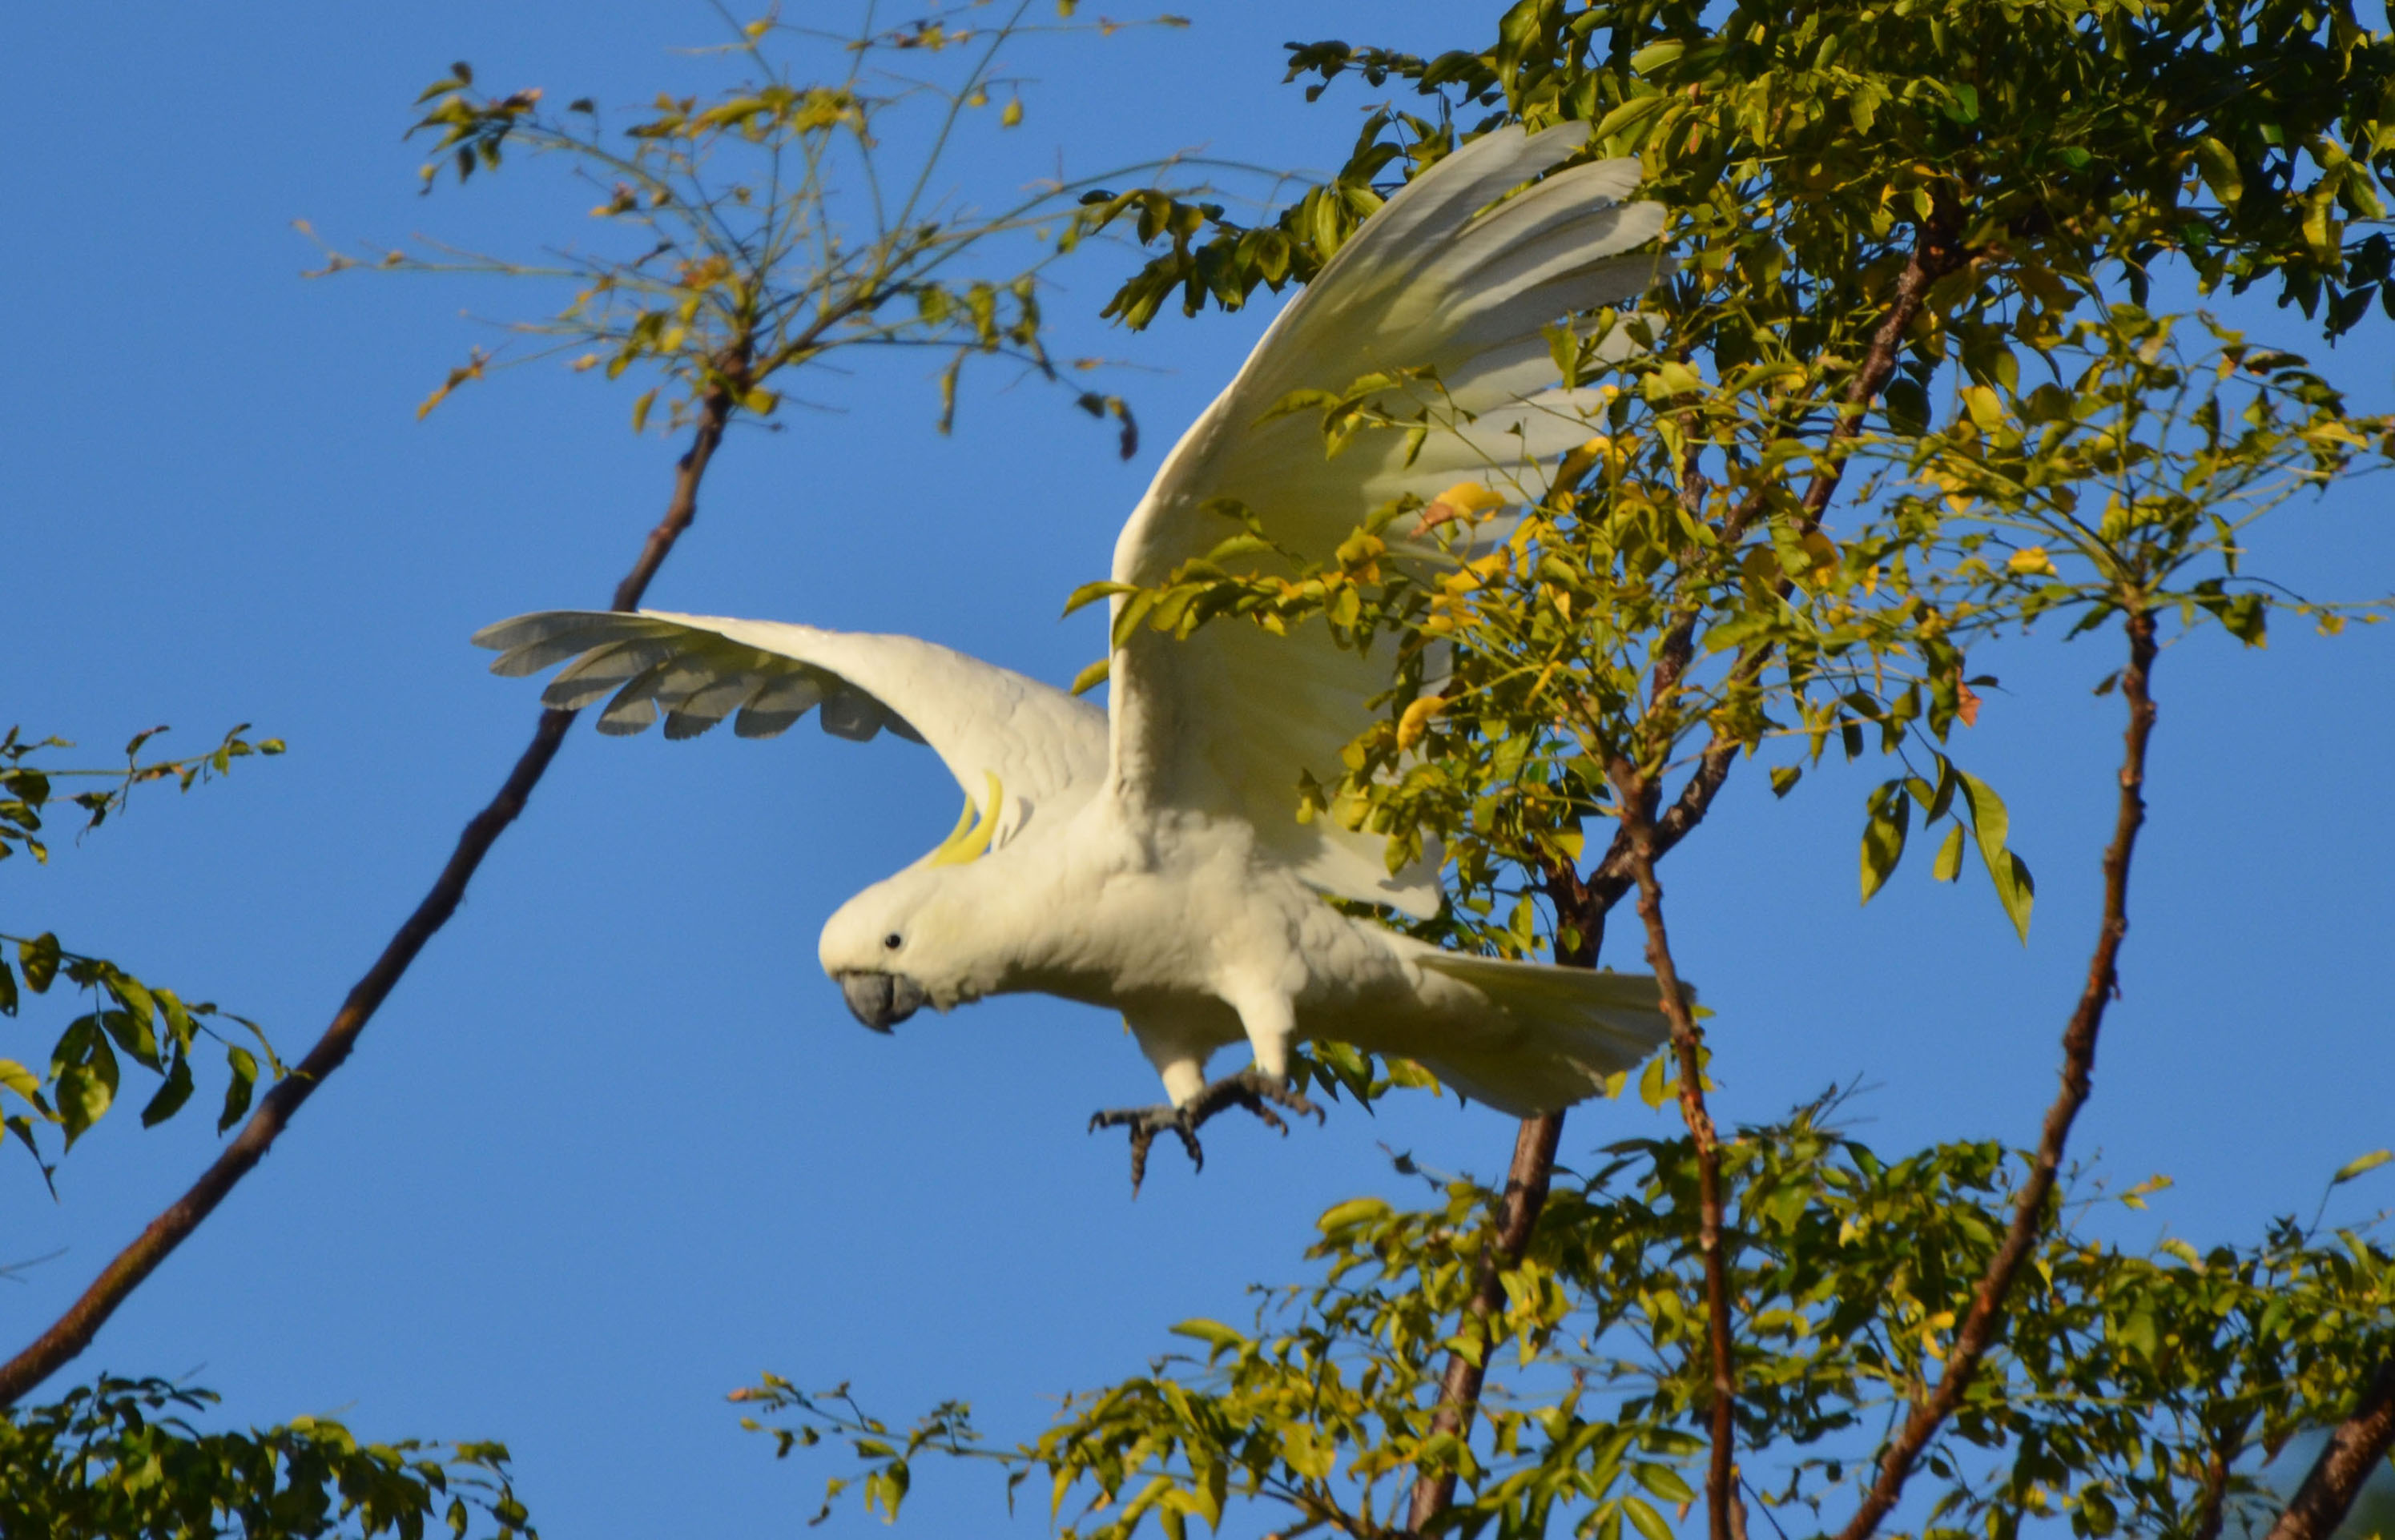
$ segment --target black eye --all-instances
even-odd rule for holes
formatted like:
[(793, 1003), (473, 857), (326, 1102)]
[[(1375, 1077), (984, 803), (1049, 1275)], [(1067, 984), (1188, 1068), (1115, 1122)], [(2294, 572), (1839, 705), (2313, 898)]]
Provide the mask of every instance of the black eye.
[(895, 931), (887, 935), (883, 940), (883, 944), (886, 949), (893, 951), (900, 949), (903, 944), (903, 936)]

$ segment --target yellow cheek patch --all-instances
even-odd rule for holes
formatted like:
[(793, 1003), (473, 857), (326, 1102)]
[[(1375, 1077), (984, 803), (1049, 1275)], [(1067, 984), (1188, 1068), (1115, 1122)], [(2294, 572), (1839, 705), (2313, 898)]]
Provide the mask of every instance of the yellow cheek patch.
[(929, 857), (929, 863), (933, 866), (968, 863), (985, 854), (994, 838), (1002, 807), (1002, 784), (996, 773), (985, 770), (989, 794), (986, 805), (979, 808), (969, 795), (956, 827)]

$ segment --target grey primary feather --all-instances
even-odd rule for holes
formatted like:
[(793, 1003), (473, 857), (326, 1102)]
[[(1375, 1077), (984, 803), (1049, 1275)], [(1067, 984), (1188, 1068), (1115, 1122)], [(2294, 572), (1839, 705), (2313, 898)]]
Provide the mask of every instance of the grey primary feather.
[(629, 679), (666, 659), (670, 649), (662, 641), (638, 638), (598, 647), (560, 671), (544, 691), (542, 704), (555, 709), (578, 710), (594, 703)]
[(596, 725), (601, 732), (612, 735), (626, 736), (639, 733), (656, 721), (657, 712), (654, 697), (673, 665), (670, 656), (647, 665), (625, 683), (601, 715)]
[(787, 731), (825, 698), (827, 689), (820, 679), (801, 668), (786, 674), (766, 678), (735, 717), (734, 731), (741, 738), (761, 739), (774, 737)]
[(757, 676), (749, 672), (719, 680), (691, 692), (669, 709), (665, 725), (665, 737), (675, 740), (695, 737), (716, 725), (752, 692)]
[(818, 718), (825, 732), (853, 742), (870, 741), (884, 726), (885, 714), (876, 702), (860, 691), (843, 690), (824, 700)]
[(518, 641), (491, 664), (491, 672), (505, 677), (523, 677), (567, 660), (603, 643), (622, 638), (620, 628), (589, 625), (562, 626), (543, 635)]

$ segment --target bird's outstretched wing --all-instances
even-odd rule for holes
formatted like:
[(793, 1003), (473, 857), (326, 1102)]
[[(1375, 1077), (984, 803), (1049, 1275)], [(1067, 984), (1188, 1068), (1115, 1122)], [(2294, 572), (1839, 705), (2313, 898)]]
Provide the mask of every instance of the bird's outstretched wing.
[(668, 738), (695, 737), (731, 715), (741, 737), (774, 737), (816, 708), (824, 731), (853, 740), (868, 740), (885, 728), (933, 749), (979, 809), (975, 838), (994, 848), (1013, 836), (1035, 816), (1060, 814), (1088, 798), (1105, 780), (1107, 751), (1105, 717), (1095, 705), (1028, 678), (927, 641), (900, 636), (836, 632), (799, 625), (657, 612), (554, 611), (518, 616), (478, 631), (472, 641), (499, 652), (493, 672), (518, 677), (565, 663), (542, 697), (552, 708), (581, 709), (613, 695), (597, 720), (602, 733), (637, 734), (663, 716)]
[[(1639, 294), (1661, 270), (1653, 254), (1628, 255), (1661, 232), (1661, 207), (1622, 202), (1637, 184), (1634, 160), (1577, 165), (1496, 201), (1568, 159), (1586, 142), (1587, 125), (1568, 124), (1534, 135), (1501, 128), (1454, 152), (1388, 200), (1276, 320), (1235, 379), (1173, 449), (1118, 540), (1112, 574), (1118, 583), (1153, 586), (1239, 531), (1221, 511), (1225, 501), (1244, 507), (1277, 545), (1324, 559), (1376, 508), (1409, 493), (1430, 501), (1465, 482), (1514, 504), (1539, 495), (1538, 464), (1587, 441), (1595, 430), (1581, 414), (1596, 393), (1563, 389), (1545, 331), (1562, 317)], [(1391, 875), (1381, 837), (1294, 817), (1302, 772), (1335, 773), (1341, 750), (1370, 723), (1366, 700), (1392, 687), (1394, 653), (1341, 651), (1319, 621), (1275, 638), (1251, 625), (1223, 619), (1182, 641), (1141, 628), (1111, 658), (1114, 792), (1132, 804), (1247, 817), (1264, 843), (1322, 890), (1428, 917), (1440, 906), (1433, 862)], [(1314, 412), (1273, 413), (1297, 390), (1342, 392), (1376, 371), (1393, 381), (1379, 403), (1396, 416), (1428, 408), (1425, 437), (1388, 429), (1357, 434), (1330, 455)]]

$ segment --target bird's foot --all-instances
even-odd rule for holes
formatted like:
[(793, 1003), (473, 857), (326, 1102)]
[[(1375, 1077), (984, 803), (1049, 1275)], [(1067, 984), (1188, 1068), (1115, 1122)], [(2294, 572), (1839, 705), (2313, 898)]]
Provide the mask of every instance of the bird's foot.
[(1324, 1121), (1323, 1111), (1280, 1080), (1252, 1068), (1210, 1084), (1184, 1108), (1166, 1105), (1101, 1111), (1092, 1115), (1088, 1128), (1126, 1127), (1130, 1130), (1131, 1182), (1135, 1198), (1143, 1182), (1149, 1151), (1158, 1135), (1168, 1132), (1177, 1136), (1192, 1161), (1194, 1169), (1203, 1170), (1203, 1152), (1196, 1130), (1211, 1117), (1234, 1105), (1246, 1109), (1284, 1137), (1288, 1131), (1288, 1123), (1274, 1111), (1275, 1105)]

